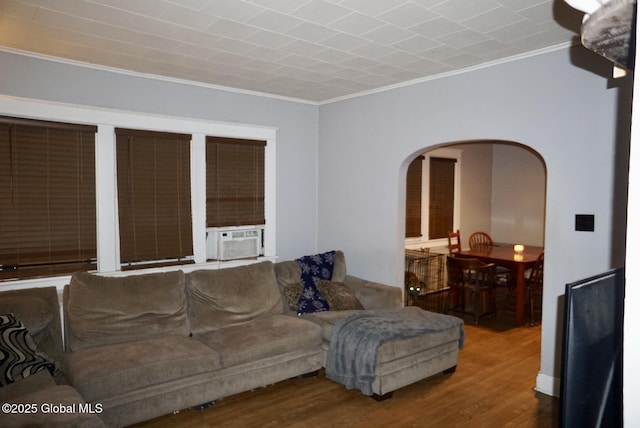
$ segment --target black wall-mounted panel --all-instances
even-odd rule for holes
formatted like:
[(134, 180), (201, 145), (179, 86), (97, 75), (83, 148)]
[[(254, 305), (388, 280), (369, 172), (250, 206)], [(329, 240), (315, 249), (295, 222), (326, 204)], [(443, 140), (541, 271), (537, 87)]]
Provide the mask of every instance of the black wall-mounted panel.
[(582, 231), (593, 232), (595, 227), (594, 215), (584, 214), (576, 214), (575, 219), (575, 231)]

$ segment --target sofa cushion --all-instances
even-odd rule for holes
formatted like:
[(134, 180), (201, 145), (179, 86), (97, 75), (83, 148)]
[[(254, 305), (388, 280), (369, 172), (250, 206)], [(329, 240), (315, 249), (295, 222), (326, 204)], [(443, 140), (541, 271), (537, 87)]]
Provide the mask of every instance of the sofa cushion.
[(9, 290), (0, 292), (0, 314), (12, 313), (21, 320), (29, 332), (37, 348), (51, 358), (58, 368), (61, 366), (64, 354), (62, 340), (59, 296), (56, 286), (46, 286), (33, 288)]
[(0, 315), (0, 385), (4, 386), (25, 378), (42, 370), (48, 370), (53, 374), (55, 370), (55, 365), (46, 355), (38, 351), (36, 346), (27, 329), (21, 321), (13, 314)]
[(8, 385), (6, 385), (0, 388), (0, 402), (5, 402), (52, 386), (56, 386), (56, 382), (51, 374), (48, 370), (41, 370), (34, 374)]
[(189, 319), (192, 333), (196, 334), (244, 323), (268, 314), (282, 313), (282, 300), (276, 281), (272, 263), (267, 261), (249, 265), (215, 270), (197, 270), (187, 274), (187, 287), (189, 298)]
[(87, 401), (98, 402), (102, 399), (116, 396), (124, 393), (153, 385), (165, 383), (218, 369), (221, 365), (219, 354), (196, 340), (186, 336), (170, 335), (165, 337), (89, 348), (67, 354), (65, 362), (65, 372), (69, 381)]
[(274, 269), (276, 276), (276, 280), (282, 297), (283, 305), (283, 313), (291, 315), (297, 315), (298, 304), (298, 300), (303, 287), (300, 278), (301, 271), (299, 265), (292, 260), (282, 262), (274, 263)]
[(346, 275), (346, 262), (344, 252), (340, 250), (335, 250), (333, 270), (331, 280), (337, 282), (344, 282)]
[(333, 330), (336, 324), (345, 318), (359, 311), (360, 310), (346, 310), (344, 311), (329, 311), (321, 312), (305, 315), (304, 319), (314, 322), (321, 327), (322, 338), (326, 341), (331, 341)]
[(298, 306), (298, 302), (302, 293), (303, 287), (301, 282), (279, 285), (281, 288), (281, 292), (285, 301), (286, 307), (292, 311), (294, 311), (297, 313)]
[[(317, 281), (316, 287), (319, 293), (325, 299), (329, 305), (329, 311), (335, 311), (365, 309), (354, 293), (347, 285), (343, 283), (325, 280)], [(287, 309), (293, 311), (297, 311), (298, 307), (298, 302), (303, 291), (303, 286), (301, 282), (285, 284), (280, 286)]]
[(296, 262), (292, 260), (278, 262), (274, 264), (274, 270), (278, 283), (284, 285), (286, 284), (301, 283), (301, 268)]
[(0, 296), (0, 313), (4, 314), (11, 313), (15, 314), (29, 331), (32, 337), (35, 337), (51, 323), (53, 316), (46, 301), (40, 297), (22, 296)]
[[(297, 262), (293, 260), (285, 261), (274, 263), (274, 269), (278, 283), (283, 285), (301, 281), (301, 269)], [(336, 250), (334, 255), (333, 268), (333, 272), (331, 278), (332, 281), (343, 282), (346, 277), (346, 265), (344, 253), (340, 250)]]
[(81, 272), (74, 274), (68, 287), (68, 294), (65, 307), (69, 326), (68, 349), (74, 351), (90, 347), (169, 335), (189, 335), (184, 273), (180, 271), (159, 273), (142, 274), (119, 277), (107, 277)]
[(263, 317), (257, 320), (201, 334), (193, 337), (220, 353), (223, 367), (228, 367), (236, 365), (307, 348), (319, 347), (322, 342), (321, 332), (319, 326), (304, 319), (280, 314)]
[[(298, 310), (298, 299), (302, 291), (301, 274), (301, 269), (298, 263), (293, 260), (279, 262), (274, 264), (274, 269), (278, 286), (283, 296), (283, 310), (285, 314), (296, 315)], [(333, 270), (331, 280), (337, 282), (344, 282), (346, 275), (346, 266), (344, 254), (341, 250), (335, 250)], [(295, 301), (292, 305), (289, 299), (291, 299), (295, 297)]]
[(324, 280), (317, 283), (317, 287), (320, 293), (328, 302), (331, 311), (364, 309), (364, 308), (351, 289), (343, 283)]
[(0, 416), (0, 422), (4, 428), (15, 427), (45, 427), (52, 428), (57, 427), (64, 428), (68, 427), (79, 428), (105, 428), (105, 424), (98, 416), (102, 410), (101, 404), (87, 404), (76, 390), (68, 385), (58, 385), (54, 384), (25, 395), (8, 400), (9, 403), (27, 405), (29, 409), (36, 409), (35, 413), (7, 413)]

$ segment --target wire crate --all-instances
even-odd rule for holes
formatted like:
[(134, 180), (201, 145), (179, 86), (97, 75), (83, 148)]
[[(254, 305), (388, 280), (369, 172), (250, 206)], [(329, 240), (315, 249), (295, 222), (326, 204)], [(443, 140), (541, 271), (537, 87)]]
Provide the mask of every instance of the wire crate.
[(436, 312), (444, 312), (448, 289), (446, 285), (444, 273), (444, 266), (445, 254), (430, 252), (428, 248), (421, 249), (405, 249), (405, 304), (422, 307), (424, 309)]

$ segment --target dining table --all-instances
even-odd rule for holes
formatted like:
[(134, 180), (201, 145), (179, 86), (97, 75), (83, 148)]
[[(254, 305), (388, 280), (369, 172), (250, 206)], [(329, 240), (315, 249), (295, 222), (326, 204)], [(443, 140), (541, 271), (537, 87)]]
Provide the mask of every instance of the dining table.
[(476, 258), (486, 263), (493, 263), (497, 266), (502, 266), (507, 268), (514, 272), (515, 276), (515, 322), (518, 326), (522, 325), (524, 320), (525, 304), (525, 289), (526, 283), (525, 272), (529, 269), (533, 267), (539, 255), (544, 251), (544, 247), (524, 245), (521, 252), (517, 253), (514, 248), (514, 244), (497, 244), (493, 246), (486, 246), (472, 250), (463, 250), (455, 254), (456, 257)]

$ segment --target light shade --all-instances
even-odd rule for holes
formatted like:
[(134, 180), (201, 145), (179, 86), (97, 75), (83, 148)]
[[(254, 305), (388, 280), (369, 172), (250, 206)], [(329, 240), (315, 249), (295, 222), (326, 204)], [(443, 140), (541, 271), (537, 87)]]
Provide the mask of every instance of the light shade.
[(582, 11), (586, 14), (590, 15), (603, 5), (608, 3), (612, 0), (565, 0), (565, 2), (575, 9)]

